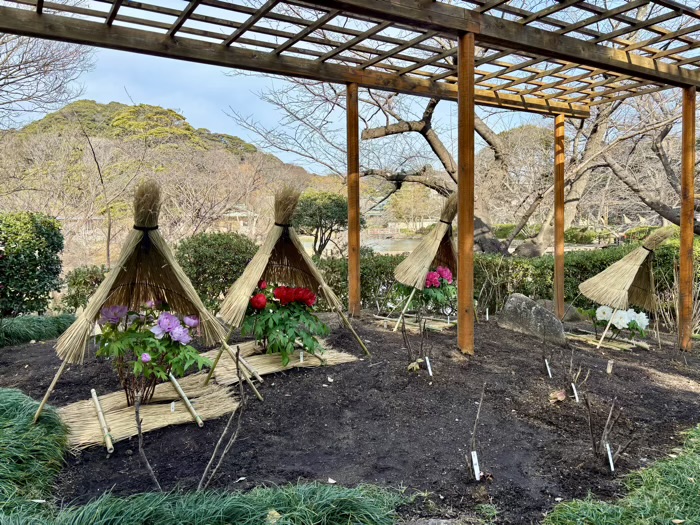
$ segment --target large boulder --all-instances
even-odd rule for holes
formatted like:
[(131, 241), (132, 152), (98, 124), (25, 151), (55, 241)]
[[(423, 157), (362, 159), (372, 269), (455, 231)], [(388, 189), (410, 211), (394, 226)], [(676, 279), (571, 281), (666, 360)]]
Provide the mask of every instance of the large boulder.
[[(586, 321), (587, 319), (579, 312), (577, 308), (566, 302), (564, 306), (565, 310), (564, 318), (561, 320), (564, 322), (568, 322), (572, 323)], [(537, 303), (556, 315), (555, 310), (555, 306), (554, 301), (547, 299), (539, 299)]]
[(533, 336), (552, 343), (565, 346), (567, 342), (562, 324), (553, 313), (529, 298), (521, 294), (513, 294), (508, 299), (503, 309), (498, 316), (498, 323), (501, 327), (521, 333)]

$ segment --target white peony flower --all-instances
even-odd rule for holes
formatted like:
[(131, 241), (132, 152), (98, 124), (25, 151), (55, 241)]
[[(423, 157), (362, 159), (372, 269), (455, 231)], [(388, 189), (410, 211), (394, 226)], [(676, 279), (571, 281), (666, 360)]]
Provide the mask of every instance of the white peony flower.
[(613, 311), (609, 306), (601, 305), (596, 311), (596, 316), (597, 320), (604, 321), (609, 321), (612, 315)]
[(630, 320), (626, 311), (622, 311), (618, 310), (612, 316), (612, 325), (621, 330), (627, 328)]
[(645, 313), (640, 311), (640, 312), (635, 315), (634, 319), (639, 327), (643, 330), (647, 329), (649, 325), (649, 321), (648, 317)]

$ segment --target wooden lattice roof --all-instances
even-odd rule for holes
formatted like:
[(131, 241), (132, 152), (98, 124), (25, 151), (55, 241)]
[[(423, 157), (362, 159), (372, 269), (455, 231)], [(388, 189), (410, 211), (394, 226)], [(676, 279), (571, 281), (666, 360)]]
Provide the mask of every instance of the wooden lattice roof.
[(38, 0), (0, 1), (0, 32), (22, 34), (251, 70), (333, 82), (355, 82), (366, 87), (456, 100), (457, 35), (468, 30), (476, 35), (476, 102), (480, 104), (579, 117), (588, 116), (591, 106), (675, 87), (700, 86), (700, 12), (697, 3), (677, 0), (456, 0), (448, 2), (425, 0), (177, 0), (93, 0), (72, 5)]

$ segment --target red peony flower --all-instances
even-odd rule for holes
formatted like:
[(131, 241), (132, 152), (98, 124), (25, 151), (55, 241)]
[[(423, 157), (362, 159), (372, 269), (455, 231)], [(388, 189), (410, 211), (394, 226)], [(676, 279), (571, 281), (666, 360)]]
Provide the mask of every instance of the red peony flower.
[(262, 290), (265, 290), (267, 287), (267, 282), (264, 280), (260, 280), (258, 283), (258, 288)]
[(310, 290), (306, 288), (296, 288), (295, 291), (295, 301), (305, 304), (309, 307), (311, 307), (315, 304), (316, 300), (316, 295)]
[(253, 308), (257, 310), (261, 310), (265, 308), (267, 304), (267, 299), (265, 295), (261, 293), (258, 293), (251, 298), (250, 303)]
[(293, 289), (283, 286), (275, 289), (273, 293), (274, 297), (279, 300), (281, 305), (285, 306), (294, 300), (293, 297)]

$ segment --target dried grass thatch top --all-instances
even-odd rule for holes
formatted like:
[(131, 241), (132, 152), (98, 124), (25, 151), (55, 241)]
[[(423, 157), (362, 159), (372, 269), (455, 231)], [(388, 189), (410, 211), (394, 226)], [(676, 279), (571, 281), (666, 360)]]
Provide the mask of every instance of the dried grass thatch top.
[(582, 294), (589, 299), (599, 304), (609, 306), (615, 309), (625, 310), (631, 306), (636, 306), (648, 311), (653, 311), (656, 306), (651, 263), (653, 251), (660, 246), (673, 235), (674, 231), (673, 227), (666, 227), (657, 230), (645, 239), (642, 245), (603, 271), (580, 284), (579, 289)]
[(65, 333), (58, 340), (56, 349), (60, 358), (71, 363), (82, 363), (88, 341), (103, 306), (126, 305), (131, 310), (139, 310), (147, 300), (159, 300), (167, 303), (173, 312), (183, 315), (195, 315), (199, 316), (202, 335), (207, 344), (213, 344), (224, 340), (226, 336), (223, 328), (203, 304), (187, 276), (177, 262), (171, 250), (158, 230), (158, 217), (160, 206), (160, 188), (154, 180), (145, 180), (136, 189), (134, 203), (134, 227), (125, 240), (119, 259), (89, 301), (87, 306)]
[(457, 271), (457, 258), (452, 233), (452, 222), (457, 214), (458, 202), (458, 197), (456, 192), (448, 197), (443, 206), (440, 220), (435, 226), (421, 241), (405, 260), (396, 267), (394, 274), (397, 281), (420, 290), (424, 290), (427, 273), (434, 267), (443, 266), (449, 268), (455, 275)]
[(286, 186), (275, 195), (275, 223), (255, 255), (242, 274), (229, 290), (222, 304), (218, 315), (225, 321), (235, 327), (241, 326), (252, 294), (260, 280), (281, 285), (308, 288), (323, 297), (332, 309), (341, 310), (342, 306), (336, 295), (325, 282), (322, 276), (305, 250), (295, 230), (290, 225), (299, 197), (299, 192)]

